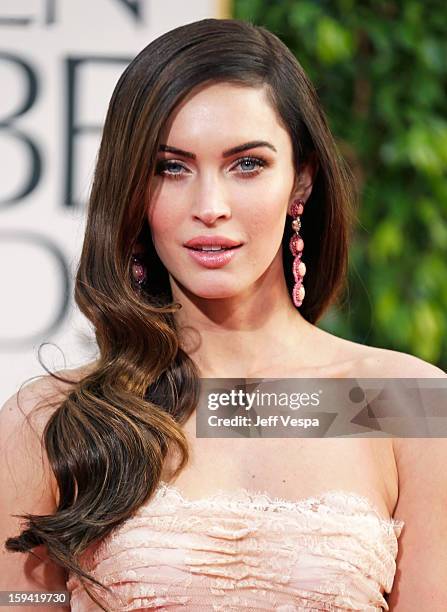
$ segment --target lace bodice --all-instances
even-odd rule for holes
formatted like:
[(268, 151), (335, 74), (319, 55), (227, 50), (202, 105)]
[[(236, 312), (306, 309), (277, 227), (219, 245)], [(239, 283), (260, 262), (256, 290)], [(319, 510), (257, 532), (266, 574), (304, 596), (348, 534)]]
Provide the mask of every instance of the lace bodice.
[[(84, 553), (82, 566), (112, 589), (112, 595), (101, 595), (107, 609), (117, 611), (143, 610), (192, 611), (273, 610), (279, 612), (292, 612), (304, 610), (389, 610), (382, 593), (391, 591), (396, 569), (397, 540), (404, 525), (403, 521), (383, 518), (375, 506), (364, 496), (341, 490), (331, 490), (321, 495), (293, 502), (242, 489), (231, 493), (220, 491), (212, 496), (197, 500), (186, 499), (176, 487), (161, 481), (151, 500), (139, 508), (134, 516)], [(71, 594), (71, 611), (90, 612), (101, 610), (90, 599), (75, 576), (70, 574), (67, 587)]]

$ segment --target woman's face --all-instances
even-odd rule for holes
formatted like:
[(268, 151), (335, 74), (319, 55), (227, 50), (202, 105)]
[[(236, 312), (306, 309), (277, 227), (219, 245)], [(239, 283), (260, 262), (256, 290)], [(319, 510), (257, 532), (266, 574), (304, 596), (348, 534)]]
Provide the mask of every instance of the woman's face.
[[(262, 89), (220, 83), (204, 86), (191, 95), (174, 112), (162, 136), (152, 199), (148, 208), (148, 220), (155, 249), (170, 275), (174, 294), (176, 285), (200, 298), (230, 298), (254, 288), (266, 274), (282, 273), (281, 243), (288, 206), (291, 202), (295, 175), (291, 138), (279, 122)], [(206, 237), (219, 249), (224, 238), (239, 246), (226, 250), (207, 252), (200, 249), (206, 247)], [(194, 239), (196, 243), (191, 247), (184, 244)]]

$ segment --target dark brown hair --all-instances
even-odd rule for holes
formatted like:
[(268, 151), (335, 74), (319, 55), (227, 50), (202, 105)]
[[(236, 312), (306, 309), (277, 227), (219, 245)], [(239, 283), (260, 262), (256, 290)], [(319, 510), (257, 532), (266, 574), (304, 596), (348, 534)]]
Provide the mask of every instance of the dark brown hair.
[[(40, 544), (46, 544), (50, 558), (79, 577), (101, 585), (80, 567), (79, 555), (130, 517), (156, 491), (167, 450), (173, 445), (181, 453), (175, 476), (188, 462), (187, 441), (181, 427), (197, 406), (200, 383), (197, 369), (191, 358), (182, 350), (173, 315), (180, 305), (172, 302), (168, 274), (155, 252), (145, 214), (162, 130), (177, 105), (199, 85), (224, 82), (250, 87), (265, 87), (269, 101), (291, 137), (296, 171), (313, 156), (319, 164), (311, 196), (302, 215), (302, 234), (306, 247), (306, 296), (299, 312), (311, 323), (316, 323), (339, 295), (347, 273), (347, 251), (355, 196), (351, 175), (338, 152), (314, 88), (293, 54), (276, 36), (264, 28), (235, 19), (206, 19), (176, 28), (153, 41), (125, 69), (114, 90), (106, 118), (91, 192), (84, 242), (76, 278), (75, 301), (94, 328), (100, 355), (94, 370), (75, 383), (46, 424), (43, 441), (61, 496), (54, 516), (25, 515), (28, 527), (17, 537), (8, 538), (6, 548), (12, 551), (29, 551)], [(148, 271), (148, 280), (141, 294), (134, 289), (131, 276), (131, 255), (139, 244), (144, 250), (142, 255)], [(292, 291), (291, 256), (288, 250), (289, 232), (285, 231), (283, 242), (284, 267), (288, 286)]]

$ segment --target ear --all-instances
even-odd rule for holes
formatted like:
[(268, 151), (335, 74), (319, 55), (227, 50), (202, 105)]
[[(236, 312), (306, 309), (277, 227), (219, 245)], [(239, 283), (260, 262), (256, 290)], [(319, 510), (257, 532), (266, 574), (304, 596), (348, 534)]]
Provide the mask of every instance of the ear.
[(303, 200), (305, 202), (309, 199), (318, 170), (319, 164), (315, 153), (313, 153), (306, 162), (301, 164), (299, 171), (296, 175), (294, 186), (290, 202), (289, 201), (288, 214), (290, 215), (291, 206), (294, 200), (299, 199)]

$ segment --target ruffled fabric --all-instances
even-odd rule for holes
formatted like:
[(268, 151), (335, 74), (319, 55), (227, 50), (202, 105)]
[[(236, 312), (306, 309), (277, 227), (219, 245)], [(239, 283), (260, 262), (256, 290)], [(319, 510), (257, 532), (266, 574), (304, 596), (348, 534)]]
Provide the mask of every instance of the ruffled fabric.
[[(194, 611), (274, 610), (278, 612), (292, 612), (306, 610), (390, 610), (382, 594), (391, 592), (396, 569), (397, 541), (405, 522), (394, 519), (385, 519), (367, 498), (347, 491), (331, 490), (319, 496), (293, 501), (269, 497), (265, 492), (253, 492), (243, 489), (230, 493), (221, 491), (205, 499), (187, 500), (175, 486), (161, 481), (154, 496), (129, 519), (98, 544), (90, 547), (82, 557), (82, 567), (113, 590), (110, 595), (91, 587), (108, 611), (125, 611), (133, 610)], [(75, 575), (70, 574), (67, 587), (71, 595), (71, 612), (96, 612), (101, 609), (92, 602)]]

